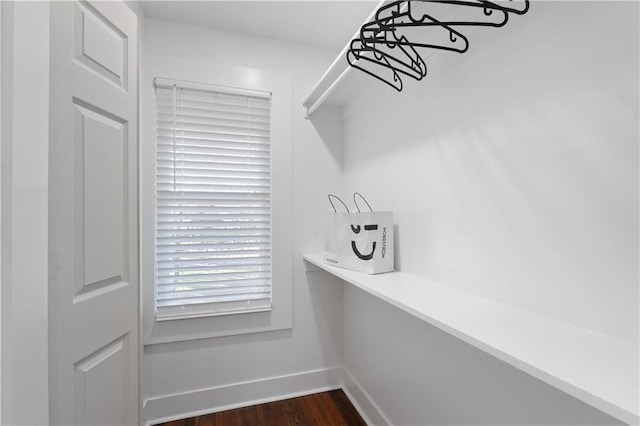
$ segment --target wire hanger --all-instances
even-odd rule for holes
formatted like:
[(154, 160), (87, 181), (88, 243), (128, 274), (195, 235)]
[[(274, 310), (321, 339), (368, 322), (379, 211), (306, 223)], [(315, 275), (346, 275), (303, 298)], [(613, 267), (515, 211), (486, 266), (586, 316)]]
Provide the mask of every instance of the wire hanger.
[[(451, 5), (443, 0), (412, 0), (408, 1), (404, 0), (398, 0), (380, 8), (376, 14), (375, 21), (380, 22), (382, 26), (385, 26), (384, 22), (389, 22), (389, 16), (384, 16), (384, 13), (391, 13), (393, 17), (391, 26), (396, 27), (409, 27), (416, 26), (421, 27), (438, 26), (442, 26), (448, 29), (454, 26), (481, 26), (502, 27), (508, 22), (508, 12), (501, 7), (496, 7), (491, 3), (463, 2), (456, 2), (455, 7), (463, 6), (470, 10), (479, 9), (483, 9), (483, 14), (477, 17), (473, 17), (465, 20), (444, 20), (435, 18), (429, 9), (432, 8), (431, 4), (444, 4)], [(495, 22), (493, 21), (499, 14), (501, 18)], [(400, 8), (407, 9), (403, 12), (399, 12)], [(494, 11), (499, 12), (494, 15)]]
[[(397, 35), (395, 29), (387, 30), (383, 30), (375, 21), (362, 27), (360, 40), (363, 45), (384, 55), (393, 62), (393, 65), (405, 70), (406, 74), (418, 80), (425, 76), (427, 72), (426, 64), (413, 45), (410, 44), (406, 37)], [(399, 59), (398, 55), (402, 56)]]
[(415, 48), (431, 48), (463, 53), (468, 49), (468, 40), (463, 34), (453, 28), (447, 22), (442, 22), (431, 16), (425, 14), (418, 20), (414, 20), (409, 14), (410, 10), (409, 6), (406, 11), (396, 15), (391, 19), (384, 19), (380, 22), (388, 22), (380, 24), (381, 30), (385, 32), (402, 30), (406, 32), (416, 28), (421, 31), (418, 27), (432, 27), (437, 30), (439, 28), (445, 29), (444, 33), (448, 36), (445, 44), (439, 41), (425, 42), (427, 41), (419, 42), (414, 39), (411, 42), (406, 34), (403, 36), (405, 41), (398, 43), (402, 45), (409, 45)]
[(360, 39), (353, 39), (350, 48), (347, 52), (347, 58), (348, 62), (352, 67), (356, 68), (373, 77), (389, 85), (398, 91), (402, 91), (403, 84), (398, 72), (405, 72), (398, 70), (390, 63), (385, 54), (377, 55), (375, 49), (366, 47)]

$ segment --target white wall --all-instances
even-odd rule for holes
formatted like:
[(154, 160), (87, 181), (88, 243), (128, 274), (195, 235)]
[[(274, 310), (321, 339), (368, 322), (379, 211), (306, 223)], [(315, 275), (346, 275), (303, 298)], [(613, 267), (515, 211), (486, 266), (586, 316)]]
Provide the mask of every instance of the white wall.
[(45, 2), (2, 2), (2, 9), (2, 199), (2, 372), (2, 424), (48, 424), (48, 329), (47, 260), (48, 152), (49, 32), (49, 4)]
[[(397, 265), (399, 269), (629, 341), (638, 341), (638, 77), (638, 4), (634, 2), (532, 2), (528, 15), (512, 17), (504, 29), (469, 29), (470, 50), (462, 55), (440, 52), (428, 60), (429, 74), (422, 82), (406, 81), (403, 93), (386, 90), (347, 118), (344, 130), (344, 170), (347, 191), (360, 190), (378, 210), (393, 210), (397, 227)], [(345, 295), (345, 365), (394, 424), (513, 423), (606, 423), (607, 419), (504, 365), (498, 365), (481, 353), (447, 338), (426, 325), (418, 325), (350, 288)]]
[[(316, 388), (340, 386), (339, 368), (342, 357), (342, 291), (340, 282), (325, 279), (318, 274), (305, 274), (301, 253), (304, 247), (314, 246), (318, 237), (317, 226), (325, 209), (325, 194), (341, 186), (341, 150), (338, 138), (320, 138), (321, 132), (340, 137), (341, 129), (321, 123), (314, 125), (303, 118), (302, 101), (332, 59), (333, 54), (300, 45), (279, 42), (197, 27), (148, 19), (143, 42), (146, 55), (160, 55), (209, 62), (212, 67), (220, 64), (260, 69), (292, 76), (293, 110), (293, 260), (293, 328), (286, 330), (145, 346), (142, 363), (143, 371), (142, 391), (147, 421), (188, 415), (193, 412), (212, 410), (260, 399), (276, 398), (291, 392), (305, 392)], [(146, 158), (142, 152), (142, 167), (153, 167), (153, 159)], [(143, 276), (142, 286), (153, 285), (153, 277)], [(151, 247), (143, 247), (143, 256), (148, 255)], [(141, 108), (154, 108), (143, 100)]]
[(567, 3), (543, 2), (532, 4), (529, 14), (511, 19), (505, 28), (470, 30), (470, 51), (462, 55), (439, 53), (428, 63), (430, 74), (420, 83), (409, 82), (401, 95), (387, 91), (351, 117), (345, 124), (345, 175), (349, 187), (365, 192), (379, 209), (393, 209), (399, 228), (399, 268), (404, 270), (581, 325), (620, 338), (638, 341), (638, 7), (637, 3), (585, 2)]

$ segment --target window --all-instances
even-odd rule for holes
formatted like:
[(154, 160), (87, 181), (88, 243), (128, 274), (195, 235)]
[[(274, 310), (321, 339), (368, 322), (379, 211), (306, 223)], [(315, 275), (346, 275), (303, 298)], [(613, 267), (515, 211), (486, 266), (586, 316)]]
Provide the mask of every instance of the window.
[[(291, 76), (281, 72), (217, 63), (209, 58), (201, 60), (150, 53), (145, 57), (145, 69), (140, 78), (140, 220), (142, 315), (141, 335), (145, 346), (174, 342), (291, 329), (293, 324), (293, 275), (294, 271), (293, 238), (294, 226), (309, 226), (306, 221), (295, 223), (293, 215), (293, 141), (292, 136), (293, 108)], [(247, 96), (256, 102), (262, 99), (269, 105), (269, 205), (270, 305), (266, 299), (220, 303), (210, 302), (158, 307), (156, 278), (157, 216), (158, 207), (156, 165), (158, 154), (158, 97), (162, 90), (169, 103), (173, 98), (173, 85), (176, 85), (176, 113), (179, 109), (179, 88), (183, 89), (182, 108), (187, 107), (187, 93), (217, 93), (219, 97), (230, 95)], [(182, 117), (176, 114), (176, 137), (180, 118), (186, 122), (188, 114), (184, 110)], [(187, 294), (187, 290), (180, 290), (173, 299), (179, 299)], [(176, 166), (180, 166), (179, 161), (181, 153), (176, 150)], [(185, 125), (184, 141), (190, 131)], [(164, 117), (173, 117), (173, 113), (170, 109)], [(162, 123), (172, 130), (172, 118), (170, 123)], [(172, 143), (173, 131), (167, 136)], [(220, 123), (212, 118), (208, 122)], [(173, 153), (169, 162), (173, 165)], [(181, 142), (178, 136), (176, 146)], [(242, 314), (227, 313), (246, 312)]]
[(272, 286), (271, 225), (271, 166), (270, 145), (271, 93), (159, 79), (154, 79), (157, 137), (156, 141), (155, 280), (155, 320), (187, 318), (236, 313), (267, 311), (271, 309)]

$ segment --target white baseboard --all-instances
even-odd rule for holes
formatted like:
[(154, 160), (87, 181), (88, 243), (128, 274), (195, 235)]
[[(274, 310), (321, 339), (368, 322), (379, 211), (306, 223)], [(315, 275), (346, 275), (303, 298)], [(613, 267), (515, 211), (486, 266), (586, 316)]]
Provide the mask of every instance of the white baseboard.
[(387, 426), (392, 424), (376, 404), (369, 396), (346, 368), (343, 368), (342, 383), (342, 389), (361, 416), (369, 426)]
[(342, 367), (334, 367), (327, 369), (310, 371), (288, 375), (209, 388), (150, 398), (146, 399), (143, 406), (143, 417), (148, 425), (187, 418), (226, 410), (238, 408), (331, 390), (342, 388)]

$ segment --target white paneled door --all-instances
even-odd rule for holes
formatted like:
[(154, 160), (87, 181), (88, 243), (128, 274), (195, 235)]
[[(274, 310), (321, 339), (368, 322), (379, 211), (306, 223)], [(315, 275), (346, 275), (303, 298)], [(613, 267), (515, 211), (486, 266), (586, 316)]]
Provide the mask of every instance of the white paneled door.
[(63, 1), (51, 3), (51, 43), (49, 243), (49, 281), (50, 415), (52, 424), (76, 425), (130, 425), (139, 423), (138, 384), (138, 218), (137, 162), (137, 19), (130, 9), (121, 1), (100, 2)]

